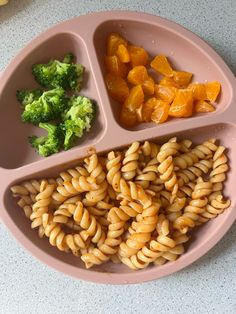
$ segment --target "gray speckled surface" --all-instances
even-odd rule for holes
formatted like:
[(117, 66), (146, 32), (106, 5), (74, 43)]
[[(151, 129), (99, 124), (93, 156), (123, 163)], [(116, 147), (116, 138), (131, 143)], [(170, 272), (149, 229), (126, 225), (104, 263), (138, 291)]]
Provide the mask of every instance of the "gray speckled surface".
[[(138, 285), (114, 286), (98, 285), (72, 279), (51, 269), (37, 261), (18, 245), (3, 225), (0, 225), (0, 314), (37, 313), (100, 313), (189, 313), (215, 313), (223, 314), (236, 312), (236, 225), (234, 225), (226, 236), (205, 256), (189, 267), (174, 275), (152, 282)], [(91, 1), (53, 0), (10, 0), (10, 5), (0, 8), (0, 30), (1, 34), (0, 47), (1, 56), (0, 61), (0, 70), (4, 68), (13, 56), (31, 39), (40, 32), (60, 21), (88, 12), (113, 9), (126, 9), (149, 12), (169, 18), (179, 23), (193, 31), (209, 42), (224, 59), (235, 73), (236, 69), (236, 0), (186, 1), (170, 0), (166, 1), (122, 0)]]

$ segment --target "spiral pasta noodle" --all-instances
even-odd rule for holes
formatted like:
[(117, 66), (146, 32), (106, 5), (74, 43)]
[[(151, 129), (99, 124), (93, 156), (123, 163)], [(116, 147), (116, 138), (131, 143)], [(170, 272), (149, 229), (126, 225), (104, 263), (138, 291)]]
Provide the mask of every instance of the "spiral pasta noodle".
[(172, 235), (174, 242), (175, 240), (175, 247), (169, 249), (169, 250), (162, 252), (160, 256), (159, 256), (154, 260), (154, 264), (159, 266), (164, 264), (169, 261), (175, 261), (178, 257), (184, 253), (184, 246), (183, 244), (187, 242), (189, 240), (189, 236), (185, 235), (181, 235), (181, 236), (177, 233), (176, 232)]
[(141, 144), (141, 149), (142, 153), (145, 158), (149, 157), (151, 161), (154, 157), (155, 159), (158, 153), (159, 153), (160, 149), (159, 145), (158, 145), (155, 143), (147, 141), (146, 140), (143, 144), (142, 146)]
[(172, 195), (176, 195), (178, 190), (178, 182), (176, 174), (174, 170), (174, 164), (173, 157), (178, 151), (180, 149), (180, 145), (176, 142), (176, 138), (172, 138), (166, 143), (161, 146), (160, 151), (157, 156), (157, 159), (160, 164), (158, 167), (158, 171), (160, 172), (160, 178), (164, 183), (167, 190), (172, 191)]
[(134, 142), (128, 149), (125, 153), (125, 156), (122, 163), (123, 165), (121, 169), (122, 175), (125, 180), (130, 180), (134, 178), (136, 174), (136, 171), (138, 167), (138, 163), (140, 146), (139, 142)]
[(109, 258), (117, 252), (119, 245), (121, 242), (121, 235), (123, 234), (124, 230), (124, 224), (123, 220), (118, 222), (114, 222), (108, 225), (108, 229), (107, 236), (103, 243), (99, 245), (98, 244), (98, 248), (94, 248), (90, 253), (82, 254), (81, 258), (84, 262), (86, 266), (86, 268), (90, 268), (94, 265), (98, 265), (109, 260)]
[(75, 167), (61, 172), (54, 178), (48, 178), (30, 179), (11, 187), (11, 192), (17, 203), (31, 223), (31, 228), (37, 229), (40, 238), (46, 237), (51, 245), (63, 252), (69, 252), (81, 259), (87, 268), (110, 261), (114, 263), (122, 263), (134, 270), (143, 269), (152, 263), (159, 266), (169, 262), (173, 262), (185, 252), (185, 243), (190, 239), (192, 230), (223, 213), (231, 204), (230, 200), (224, 198), (223, 192), (229, 166), (225, 147), (217, 144), (216, 139), (210, 139), (194, 146), (191, 140), (187, 139), (178, 140), (175, 136), (161, 145), (147, 141), (143, 143), (135, 142), (125, 149), (118, 151), (114, 150), (99, 156), (94, 152), (89, 156), (85, 158)]
[(143, 169), (135, 178), (135, 182), (139, 185), (146, 189), (149, 188), (150, 184), (155, 185), (155, 183), (154, 183), (158, 178), (157, 173), (158, 175), (158, 168), (157, 164), (158, 162), (156, 158), (154, 159), (152, 159), (152, 163), (149, 164), (145, 167)]
[(40, 190), (40, 184), (41, 182), (37, 180), (30, 180), (28, 181), (23, 182), (19, 185), (16, 185), (11, 187), (11, 191), (13, 194), (13, 196), (27, 196), (30, 194), (37, 194)]
[(188, 183), (180, 187), (179, 186), (178, 197), (186, 197), (191, 198), (192, 193), (195, 187), (195, 183), (191, 182), (188, 182)]
[(207, 141), (206, 141), (199, 145), (195, 147), (190, 151), (174, 158), (174, 162), (176, 166), (177, 166), (181, 169), (185, 169), (191, 166), (195, 163), (199, 161), (199, 160), (211, 158), (213, 154), (217, 149), (217, 147), (215, 144), (216, 139), (211, 139)]
[(78, 194), (81, 193), (94, 190), (96, 190), (100, 187), (95, 183), (93, 182), (91, 183), (87, 177), (81, 176), (78, 178), (72, 178), (71, 181), (65, 181), (63, 184), (63, 185), (57, 187), (57, 192), (65, 199)]
[(49, 211), (49, 207), (52, 200), (52, 194), (55, 188), (55, 184), (49, 184), (46, 180), (42, 180), (41, 184), (40, 185), (40, 190), (36, 197), (36, 201), (32, 206), (32, 212), (30, 216), (30, 218), (32, 222), (31, 227), (34, 228), (39, 226), (42, 225), (42, 216), (43, 214), (48, 212)]
[(134, 231), (129, 237), (126, 242), (122, 242), (120, 245), (119, 252), (119, 256), (124, 257), (129, 257), (133, 255), (149, 241), (151, 237), (151, 234), (155, 229), (158, 221), (157, 214), (159, 210), (160, 206), (158, 203), (153, 203), (151, 206), (143, 210), (143, 211), (140, 215), (140, 221), (136, 222), (133, 222), (132, 227)]
[(182, 211), (185, 206), (186, 202), (186, 198), (184, 197), (176, 197), (172, 204), (169, 205), (166, 210), (167, 217), (170, 222), (172, 222), (176, 220), (177, 218), (181, 216), (183, 212)]
[(81, 176), (87, 177), (88, 176), (88, 172), (85, 168), (81, 166), (77, 166), (77, 167), (70, 169), (69, 169), (66, 171), (60, 173), (59, 176), (62, 180), (63, 181), (69, 181), (73, 178), (79, 178)]
[(53, 220), (53, 216), (47, 213), (44, 213), (42, 217), (42, 223), (44, 230), (45, 236), (49, 238), (49, 242), (52, 246), (56, 246), (60, 251), (63, 251), (68, 252), (70, 249), (73, 254), (77, 256), (80, 254), (80, 250), (86, 248), (86, 243), (78, 233), (67, 233), (63, 231), (61, 226), (59, 223), (55, 223)]
[(133, 270), (142, 269), (148, 266), (148, 264), (157, 260), (162, 257), (163, 252), (168, 252), (172, 248), (174, 248), (176, 244), (174, 240), (168, 237), (169, 232), (169, 222), (163, 214), (161, 214), (158, 219), (157, 228), (158, 235), (154, 241), (154, 239), (150, 240), (148, 244), (142, 247), (141, 249), (136, 251), (136, 253), (131, 256), (120, 256), (121, 261)]
[(210, 201), (215, 199), (217, 196), (221, 195), (223, 188), (223, 183), (226, 179), (226, 172), (227, 172), (229, 168), (227, 162), (227, 157), (224, 152), (225, 151), (225, 147), (221, 146), (219, 146), (215, 152), (214, 156), (213, 157), (213, 163), (212, 170), (210, 173), (210, 180), (213, 184), (213, 189), (212, 193), (209, 197)]
[(100, 162), (99, 161), (97, 154), (94, 154), (89, 157), (85, 159), (85, 162), (87, 170), (91, 179), (94, 179), (97, 184), (101, 184), (105, 179), (106, 175)]
[(121, 174), (121, 170), (120, 170), (122, 165), (121, 162), (121, 158), (122, 158), (121, 154), (115, 154), (115, 152), (111, 151), (113, 152), (108, 153), (108, 160), (106, 166), (108, 172), (107, 173), (107, 180), (108, 182), (116, 192), (120, 192), (120, 186)]
[(84, 230), (79, 233), (85, 242), (90, 236), (93, 243), (98, 243), (99, 241), (103, 241), (104, 235), (104, 233), (100, 224), (99, 224), (94, 216), (90, 214), (88, 210), (84, 207), (82, 202), (78, 201), (76, 205), (74, 204), (68, 204), (64, 206), (62, 204), (59, 208), (59, 209), (54, 212), (54, 216), (60, 215), (68, 217), (72, 217), (73, 216), (74, 221)]
[(210, 203), (208, 203), (206, 207), (204, 212), (200, 214), (200, 222), (202, 223), (214, 218), (223, 213), (225, 209), (227, 209), (230, 205), (231, 204), (230, 200), (224, 200), (223, 196), (221, 195), (217, 195), (214, 200), (213, 198)]
[(184, 211), (183, 215), (177, 218), (174, 222), (174, 227), (178, 230), (183, 233), (187, 232), (189, 228), (193, 228), (197, 223), (201, 214), (205, 211), (205, 208), (208, 202), (208, 198), (206, 197), (211, 194), (212, 190), (212, 183), (210, 182), (204, 182), (201, 177), (197, 180), (197, 184), (196, 184), (192, 193), (192, 199), (189, 203), (184, 209)]
[(196, 179), (204, 174), (207, 174), (212, 167), (213, 165), (213, 161), (211, 160), (204, 160), (204, 159), (195, 163), (191, 166), (187, 168), (176, 172), (176, 173), (178, 180), (178, 184), (179, 186), (183, 186), (183, 185), (196, 180)]

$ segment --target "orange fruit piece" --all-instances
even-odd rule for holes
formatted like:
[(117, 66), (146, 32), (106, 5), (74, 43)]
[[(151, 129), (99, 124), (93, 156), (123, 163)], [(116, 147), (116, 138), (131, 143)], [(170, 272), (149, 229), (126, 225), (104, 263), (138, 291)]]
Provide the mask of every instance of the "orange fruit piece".
[(158, 72), (165, 76), (171, 76), (173, 74), (173, 70), (168, 61), (166, 56), (162, 55), (158, 55), (160, 56), (157, 56), (152, 60), (151, 64), (150, 64), (153, 69)]
[(135, 85), (143, 84), (144, 81), (148, 79), (149, 76), (148, 75), (146, 67), (142, 65), (140, 65), (132, 68), (129, 72), (127, 78), (128, 82)]
[(126, 104), (123, 104), (121, 109), (120, 116), (120, 121), (122, 125), (129, 128), (135, 126), (137, 124), (137, 120), (136, 113), (135, 111), (131, 112), (125, 105)]
[(139, 108), (142, 104), (144, 101), (144, 95), (143, 90), (141, 85), (137, 85), (132, 88), (131, 89), (129, 95), (125, 101), (125, 107), (129, 109), (132, 112)]
[(170, 106), (168, 103), (162, 100), (157, 100), (157, 104), (154, 107), (154, 109), (151, 115), (151, 120), (157, 124), (165, 122), (168, 118)]
[(217, 81), (215, 81), (206, 83), (205, 84), (207, 98), (207, 100), (214, 102), (215, 102), (220, 92), (221, 88), (221, 84)]
[(162, 100), (168, 103), (169, 105), (172, 102), (176, 94), (177, 90), (177, 88), (172, 86), (169, 86), (155, 85), (155, 95), (157, 98)]
[(200, 83), (193, 83), (191, 84), (187, 87), (193, 91), (193, 96), (194, 100), (203, 100), (207, 99), (206, 90), (205, 85)]
[(118, 76), (125, 78), (127, 75), (127, 66), (123, 63), (120, 60), (117, 56), (106, 56), (105, 59), (105, 64), (107, 72), (113, 73)]
[(163, 77), (159, 83), (161, 86), (165, 86), (179, 88), (179, 85), (174, 81), (173, 77), (169, 77), (165, 76), (166, 77)]
[(173, 71), (173, 80), (177, 83), (180, 88), (182, 88), (187, 87), (187, 86), (190, 82), (192, 78), (192, 76), (193, 74), (189, 72), (179, 71)]
[(108, 73), (105, 78), (105, 80), (107, 87), (109, 93), (112, 98), (117, 101), (123, 103), (128, 96), (129, 94), (129, 90), (128, 86), (126, 82), (123, 78), (117, 76), (112, 73)]
[(120, 34), (116, 33), (112, 33), (108, 36), (107, 41), (107, 54), (108, 56), (112, 56), (116, 54), (117, 48), (118, 50), (119, 45), (125, 45), (123, 46), (127, 47), (127, 42)]
[(116, 50), (116, 54), (119, 58), (122, 63), (129, 63), (130, 61), (130, 56), (127, 48), (124, 44), (120, 44), (118, 47), (117, 52)]
[(143, 92), (148, 95), (152, 95), (154, 92), (154, 85), (155, 85), (154, 81), (148, 74), (146, 67), (145, 67), (142, 65), (138, 66), (136, 66), (129, 71), (127, 78), (128, 82), (133, 84), (136, 85), (140, 85), (141, 83), (143, 90)]
[(200, 113), (204, 113), (211, 112), (215, 111), (215, 107), (211, 104), (203, 100), (199, 100), (195, 102), (195, 112)]
[(151, 98), (150, 98), (143, 104), (142, 109), (142, 120), (145, 122), (150, 122), (151, 120), (151, 116), (155, 106), (159, 103), (158, 102), (157, 98), (153, 97)]
[(150, 96), (154, 94), (155, 88), (155, 83), (153, 79), (151, 78), (153, 77), (148, 76), (148, 78), (143, 82), (142, 87), (145, 94)]
[(170, 107), (169, 111), (169, 115), (173, 117), (188, 117), (192, 116), (193, 108), (193, 92), (189, 89), (178, 89), (176, 95)]
[(134, 67), (140, 65), (146, 65), (148, 60), (148, 54), (144, 48), (136, 46), (131, 45), (127, 47), (130, 55), (130, 60), (132, 67)]

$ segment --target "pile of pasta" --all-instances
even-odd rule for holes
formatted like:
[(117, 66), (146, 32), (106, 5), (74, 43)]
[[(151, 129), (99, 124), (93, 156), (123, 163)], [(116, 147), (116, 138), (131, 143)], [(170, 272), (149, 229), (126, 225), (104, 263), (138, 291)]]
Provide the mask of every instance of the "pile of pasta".
[(79, 166), (60, 173), (57, 178), (30, 180), (10, 188), (14, 197), (18, 198), (18, 205), (23, 209), (25, 214), (31, 221), (31, 228), (38, 228), (39, 237), (47, 237), (51, 245), (65, 252), (71, 252), (82, 260), (87, 268), (104, 263), (110, 260), (115, 263), (122, 263), (135, 270), (145, 268), (151, 263), (161, 265), (169, 261), (174, 261), (184, 253), (184, 243), (188, 241), (192, 230), (217, 216), (230, 206), (230, 201), (223, 198), (223, 186), (228, 168), (228, 164), (225, 147), (218, 145), (215, 139), (210, 139), (194, 147), (190, 140), (179, 140), (175, 137), (162, 145), (147, 141), (143, 143), (135, 142), (126, 149), (117, 151), (112, 151), (100, 156), (93, 154), (83, 160)]

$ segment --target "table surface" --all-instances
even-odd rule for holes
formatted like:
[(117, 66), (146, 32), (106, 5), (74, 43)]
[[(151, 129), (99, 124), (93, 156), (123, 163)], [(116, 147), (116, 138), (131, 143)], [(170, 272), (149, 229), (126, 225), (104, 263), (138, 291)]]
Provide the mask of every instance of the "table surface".
[[(147, 283), (134, 285), (118, 286), (99, 285), (72, 279), (45, 266), (20, 247), (5, 227), (0, 224), (0, 314), (35, 313), (96, 313), (161, 313), (236, 313), (236, 247), (235, 243), (236, 233), (236, 223), (227, 234), (209, 253), (187, 268), (171, 276)], [(148, 12), (174, 20), (201, 36), (222, 56), (235, 74), (236, 72), (236, 0), (187, 1), (161, 0), (157, 1), (131, 0), (78, 1), (74, 0), (10, 0), (9, 5), (0, 8), (0, 30), (1, 34), (0, 47), (1, 56), (0, 61), (0, 70), (4, 69), (8, 63), (26, 43), (39, 33), (59, 22), (79, 15), (95, 11), (122, 9)]]

